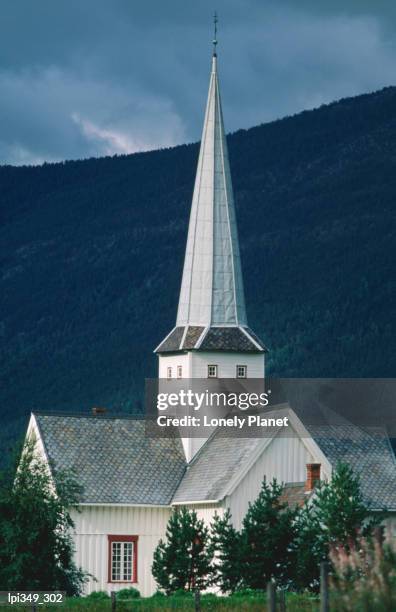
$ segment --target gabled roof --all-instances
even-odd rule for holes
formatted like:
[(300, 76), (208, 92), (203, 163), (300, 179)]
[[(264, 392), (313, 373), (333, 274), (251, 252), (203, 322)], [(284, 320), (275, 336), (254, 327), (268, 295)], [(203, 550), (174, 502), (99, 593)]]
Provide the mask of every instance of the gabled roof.
[[(360, 478), (362, 491), (365, 500), (374, 509), (383, 509), (396, 510), (396, 461), (386, 432), (382, 430), (368, 432), (341, 418), (335, 426), (327, 422), (323, 425), (312, 425), (312, 414), (310, 405), (306, 410), (300, 407), (297, 413), (288, 407), (288, 412), (293, 422), (297, 424), (297, 432), (307, 443), (312, 439), (318, 450), (326, 458), (333, 470), (340, 461), (348, 463)], [(230, 491), (230, 481), (238, 482), (238, 474), (246, 473), (246, 464), (253, 463), (277, 434), (279, 430), (274, 430), (272, 438), (254, 438), (254, 430), (249, 438), (232, 437), (223, 429), (218, 429), (205, 443), (189, 465), (172, 500), (177, 504), (195, 501), (221, 501)], [(271, 412), (266, 416), (272, 416), (274, 411), (282, 409), (282, 416), (287, 404), (273, 406)], [(330, 418), (329, 411), (326, 410), (322, 420)], [(320, 415), (316, 415), (316, 423), (320, 421)]]
[(164, 438), (154, 438), (146, 436), (144, 420), (126, 417), (114, 418), (103, 416), (79, 416), (44, 414), (35, 413), (35, 418), (40, 436), (47, 456), (57, 469), (72, 468), (76, 471), (78, 480), (83, 487), (82, 503), (119, 504), (169, 505), (185, 469), (185, 457), (180, 439)]
[[(217, 429), (187, 467), (180, 438), (154, 438), (146, 435), (144, 420), (128, 417), (82, 416), (37, 413), (33, 415), (48, 459), (59, 469), (74, 468), (84, 489), (82, 503), (164, 505), (197, 502), (221, 501), (245, 475), (278, 432), (274, 430), (272, 438), (262, 438), (252, 427), (249, 438), (231, 437), (225, 429)], [(375, 509), (396, 510), (396, 461), (386, 432), (381, 429), (366, 431), (342, 419), (335, 425), (311, 425), (311, 407), (305, 411), (300, 408), (297, 415), (286, 403), (272, 408), (282, 416), (287, 413), (301, 426), (298, 432), (307, 445), (313, 442), (318, 454), (334, 468), (339, 461), (347, 462), (360, 477), (364, 499)], [(300, 490), (287, 492), (302, 497), (301, 483), (297, 483)]]
[(252, 463), (257, 454), (268, 440), (261, 438), (253, 438), (230, 437), (229, 433), (224, 428), (216, 431), (201, 448), (190, 463), (172, 501), (176, 504), (201, 501), (222, 501), (231, 482), (239, 472), (243, 471), (248, 464)]

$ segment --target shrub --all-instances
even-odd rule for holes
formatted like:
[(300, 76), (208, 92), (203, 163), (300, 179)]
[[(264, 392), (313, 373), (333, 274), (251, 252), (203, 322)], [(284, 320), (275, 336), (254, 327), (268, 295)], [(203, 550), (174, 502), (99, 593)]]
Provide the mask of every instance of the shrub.
[(117, 599), (121, 600), (132, 599), (140, 598), (140, 594), (139, 590), (133, 587), (128, 587), (130, 588), (125, 588), (118, 591), (117, 591), (116, 595)]
[(338, 612), (364, 611), (369, 612), (388, 612), (396, 610), (396, 552), (388, 545), (383, 545), (381, 538), (377, 536), (372, 539), (362, 538), (356, 543), (351, 543), (348, 548), (341, 546), (333, 546), (330, 551), (330, 558), (333, 565), (333, 575), (331, 579), (331, 587), (333, 591), (333, 598)]
[(110, 597), (107, 592), (103, 591), (94, 591), (85, 597), (85, 599), (95, 601), (107, 600), (111, 598)]
[(167, 597), (166, 596), (164, 592), (157, 590), (152, 597), (153, 598), (163, 599)]

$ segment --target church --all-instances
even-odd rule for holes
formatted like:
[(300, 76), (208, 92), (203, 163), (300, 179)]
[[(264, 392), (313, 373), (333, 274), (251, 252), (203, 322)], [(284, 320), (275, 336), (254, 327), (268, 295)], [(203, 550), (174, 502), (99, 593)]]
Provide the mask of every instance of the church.
[[(320, 479), (329, 480), (338, 461), (347, 461), (360, 476), (363, 494), (374, 510), (387, 509), (387, 535), (396, 539), (396, 461), (386, 433), (374, 435), (344, 419), (335, 426), (324, 427), (306, 422), (304, 410), (295, 410), (288, 402), (272, 407), (276, 415), (288, 419), (296, 435), (282, 436), (279, 429), (264, 437), (226, 437), (221, 427), (204, 437), (151, 437), (146, 435), (145, 419), (104, 413), (80, 414), (32, 413), (26, 435), (36, 440), (38, 451), (51, 467), (73, 468), (83, 489), (79, 512), (74, 513), (76, 563), (93, 576), (86, 586), (86, 593), (96, 590), (112, 591), (134, 585), (144, 597), (157, 591), (151, 572), (153, 553), (160, 538), (164, 538), (171, 509), (181, 504), (194, 510), (209, 523), (215, 514), (229, 509), (235, 526), (240, 527), (249, 503), (256, 499), (264, 477), (284, 482), (284, 495), (289, 504), (302, 504)], [(187, 379), (264, 379), (266, 348), (261, 340), (248, 325), (232, 185), (220, 96), (215, 40), (206, 110), (191, 209), (176, 324), (156, 348), (160, 380)]]

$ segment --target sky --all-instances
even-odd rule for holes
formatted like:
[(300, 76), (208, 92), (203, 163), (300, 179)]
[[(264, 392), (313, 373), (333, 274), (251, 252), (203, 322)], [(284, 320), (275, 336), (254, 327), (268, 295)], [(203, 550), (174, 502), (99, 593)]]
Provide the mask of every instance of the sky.
[(218, 49), (220, 81), (226, 130), (230, 132), (270, 121), (344, 97), (372, 91), (396, 83), (396, 3), (389, 0), (49, 0), (0, 0), (0, 164), (30, 164), (126, 153), (171, 146), (200, 139), (209, 77), (214, 9), (219, 13)]

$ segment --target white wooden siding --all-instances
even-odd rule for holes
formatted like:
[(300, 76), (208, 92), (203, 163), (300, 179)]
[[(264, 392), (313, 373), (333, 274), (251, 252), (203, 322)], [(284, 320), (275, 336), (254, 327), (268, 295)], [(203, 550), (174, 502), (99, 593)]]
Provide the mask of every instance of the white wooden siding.
[(175, 379), (177, 378), (177, 367), (182, 365), (182, 378), (191, 378), (191, 353), (187, 353), (185, 354), (181, 353), (176, 355), (159, 355), (159, 378), (167, 379), (167, 368), (170, 367), (172, 368), (172, 378)]
[(125, 584), (108, 583), (108, 535), (112, 534), (121, 535), (138, 535), (137, 583), (132, 585), (139, 590), (143, 596), (148, 596), (154, 593), (157, 587), (151, 573), (153, 554), (160, 538), (165, 536), (166, 528), (170, 513), (170, 508), (164, 507), (81, 506), (82, 511), (73, 515), (75, 527), (76, 564), (96, 577), (97, 583), (92, 578), (86, 586), (86, 593), (96, 590), (112, 591), (129, 586)]
[(208, 364), (213, 364), (218, 365), (218, 378), (236, 378), (236, 365), (247, 365), (247, 378), (264, 378), (264, 354), (231, 353), (198, 351), (192, 353), (191, 368), (191, 374), (192, 378), (207, 378), (207, 368)]
[(207, 379), (207, 368), (208, 364), (214, 364), (218, 365), (218, 378), (236, 378), (236, 365), (247, 365), (247, 378), (264, 378), (264, 354), (233, 353), (196, 351), (192, 351), (185, 354), (169, 355), (167, 354), (159, 356), (159, 378), (167, 378), (167, 368), (172, 366), (172, 378), (177, 378), (177, 366), (181, 365), (183, 369), (183, 378), (190, 378)]
[[(218, 378), (236, 378), (236, 365), (247, 365), (247, 378), (251, 378), (264, 379), (264, 354), (228, 353), (218, 352), (191, 351), (185, 354), (169, 355), (159, 355), (159, 379), (166, 379), (168, 367), (172, 367), (172, 379), (177, 379), (177, 367), (181, 365), (183, 370), (182, 378), (201, 379), (207, 379), (207, 369), (209, 364), (216, 364), (218, 367)], [(189, 462), (205, 442), (212, 432), (212, 428), (207, 428), (205, 437), (199, 438), (182, 438), (183, 447), (186, 459)], [(159, 392), (168, 392), (167, 381), (163, 380), (160, 384)], [(226, 407), (223, 415), (217, 410), (215, 416), (224, 416), (228, 410)]]
[(186, 506), (190, 509), (196, 511), (198, 519), (203, 519), (206, 525), (209, 527), (213, 520), (214, 516), (216, 513), (220, 516), (223, 516), (224, 512), (224, 506), (222, 503), (216, 504), (204, 504), (206, 503), (198, 504), (188, 504), (187, 502)]
[(234, 526), (239, 529), (243, 519), (248, 509), (249, 502), (254, 501), (258, 496), (264, 476), (270, 482), (274, 477), (280, 482), (303, 482), (306, 478), (306, 464), (318, 460), (310, 454), (299, 437), (284, 437), (276, 436), (230, 495), (226, 497), (226, 505), (230, 510)]

